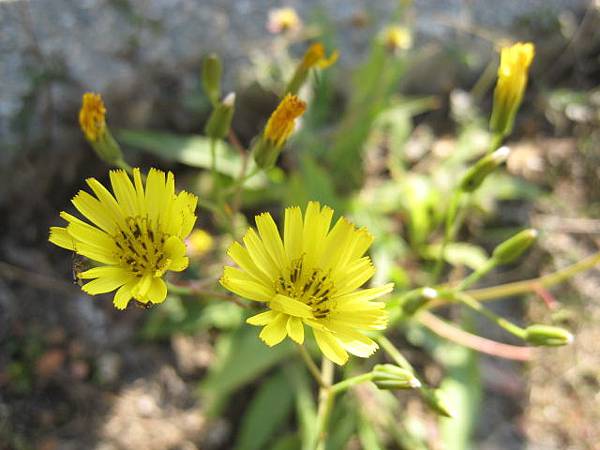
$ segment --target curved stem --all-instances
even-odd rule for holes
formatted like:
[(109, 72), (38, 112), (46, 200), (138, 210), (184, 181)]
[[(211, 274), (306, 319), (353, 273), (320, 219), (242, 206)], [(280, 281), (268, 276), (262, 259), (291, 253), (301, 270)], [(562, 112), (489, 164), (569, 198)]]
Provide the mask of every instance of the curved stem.
[(346, 379), (331, 386), (331, 391), (333, 395), (343, 392), (351, 387), (356, 385), (367, 381), (371, 381), (373, 377), (373, 373), (369, 372)]
[(420, 323), (439, 336), (476, 351), (502, 358), (521, 361), (531, 360), (534, 354), (534, 349), (524, 346), (515, 346), (501, 343), (474, 335), (447, 323), (430, 312), (424, 311), (417, 316)]
[(405, 358), (392, 342), (386, 337), (383, 335), (379, 335), (376, 339), (383, 349), (392, 359), (398, 366), (407, 370), (414, 372), (413, 368), (409, 361)]

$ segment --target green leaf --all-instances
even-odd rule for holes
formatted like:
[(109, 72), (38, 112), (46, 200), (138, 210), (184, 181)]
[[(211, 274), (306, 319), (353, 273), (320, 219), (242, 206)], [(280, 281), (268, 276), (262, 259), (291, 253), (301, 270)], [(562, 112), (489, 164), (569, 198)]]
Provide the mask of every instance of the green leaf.
[(285, 373), (291, 381), (295, 391), (296, 414), (300, 430), (302, 446), (302, 450), (313, 450), (317, 431), (316, 427), (317, 417), (317, 411), (312, 389), (305, 368), (297, 364), (284, 367)]
[[(164, 159), (181, 163), (196, 168), (210, 169), (212, 164), (210, 146), (210, 139), (203, 136), (184, 136), (161, 132), (130, 130), (120, 130), (117, 135), (119, 141), (123, 144), (149, 152)], [(240, 154), (223, 141), (217, 141), (216, 145), (217, 165), (217, 171), (232, 178), (237, 178), (241, 170), (242, 162)], [(266, 177), (260, 173), (245, 181), (245, 188), (256, 188), (262, 186), (266, 183)], [(248, 173), (254, 169), (254, 161), (250, 160), (248, 166)]]
[(241, 428), (236, 440), (234, 450), (262, 450), (275, 433), (287, 419), (291, 411), (293, 403), (293, 390), (283, 373), (279, 372), (262, 382), (258, 391), (251, 401), (242, 418)]
[(287, 434), (276, 441), (270, 449), (271, 450), (301, 450), (301, 445), (300, 440), (296, 434)]
[(217, 344), (217, 359), (210, 372), (200, 386), (200, 391), (207, 400), (209, 413), (217, 414), (230, 394), (241, 387), (253, 381), (272, 367), (287, 357), (294, 351), (294, 347), (287, 341), (271, 348), (265, 345), (258, 337), (259, 330), (254, 327), (242, 327), (234, 332), (220, 335)]

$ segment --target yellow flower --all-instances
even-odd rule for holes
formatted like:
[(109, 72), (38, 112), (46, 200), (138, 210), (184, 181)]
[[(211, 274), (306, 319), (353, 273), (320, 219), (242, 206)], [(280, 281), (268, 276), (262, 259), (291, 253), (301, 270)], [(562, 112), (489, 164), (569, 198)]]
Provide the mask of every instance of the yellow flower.
[(203, 256), (209, 252), (213, 247), (213, 237), (206, 231), (200, 228), (193, 230), (189, 237), (186, 240), (189, 255), (193, 258), (199, 258)]
[(250, 228), (243, 239), (244, 246), (235, 241), (227, 252), (240, 268), (225, 267), (221, 283), (226, 289), (244, 298), (265, 303), (269, 310), (249, 318), (247, 322), (253, 325), (264, 326), (259, 336), (268, 346), (275, 346), (287, 336), (301, 345), (304, 340), (304, 325), (311, 327), (319, 347), (326, 357), (340, 365), (348, 360), (348, 352), (361, 357), (369, 357), (377, 348), (377, 344), (361, 332), (369, 330), (381, 330), (386, 327), (387, 319), (384, 303), (371, 301), (391, 291), (393, 284), (367, 289), (358, 289), (374, 275), (375, 270), (369, 257), (364, 255), (373, 239), (365, 228), (357, 229), (346, 218), (340, 218), (330, 231), (333, 210), (316, 202), (309, 202), (304, 219), (299, 207), (286, 208), (283, 241), (270, 214), (264, 213), (256, 217), (257, 232)]
[(304, 55), (301, 64), (301, 68), (305, 70), (315, 67), (321, 68), (325, 68), (333, 64), (338, 60), (339, 54), (337, 50), (335, 51), (328, 57), (325, 56), (325, 51), (324, 46), (320, 43), (315, 43), (310, 46)]
[(49, 240), (56, 245), (73, 251), (98, 263), (98, 266), (77, 275), (81, 279), (93, 279), (81, 288), (92, 295), (115, 291), (114, 304), (117, 309), (124, 309), (132, 298), (143, 304), (163, 302), (167, 293), (167, 286), (162, 278), (166, 271), (182, 271), (189, 265), (184, 240), (190, 233), (196, 220), (195, 211), (197, 197), (187, 192), (175, 193), (174, 176), (155, 169), (150, 170), (144, 187), (140, 171), (136, 167), (133, 171), (133, 183), (124, 170), (110, 170), (110, 178), (114, 195), (93, 177), (85, 180), (95, 195), (80, 190), (72, 200), (73, 205), (83, 215), (87, 222), (64, 211), (59, 215), (69, 223), (66, 227), (51, 227)]
[(500, 65), (498, 71), (498, 79), (494, 93), (494, 104), (490, 123), (493, 131), (505, 135), (509, 134), (512, 130), (514, 119), (517, 111), (521, 103), (528, 78), (528, 73), (529, 67), (534, 57), (535, 49), (533, 43), (517, 43), (510, 47), (505, 47), (501, 51)]
[(105, 118), (106, 114), (106, 109), (100, 95), (93, 93), (84, 93), (82, 100), (82, 106), (79, 113), (79, 122), (82, 130), (86, 138), (91, 141), (94, 142), (98, 141), (106, 131), (106, 122)]
[(402, 49), (404, 50), (410, 48), (412, 44), (412, 37), (409, 30), (407, 28), (395, 25), (396, 26), (391, 26), (384, 30), (383, 37), (383, 41), (386, 47), (392, 51), (396, 51)]
[(306, 103), (300, 99), (295, 95), (287, 94), (270, 117), (266, 125), (264, 132), (265, 139), (272, 142), (277, 147), (282, 147), (294, 130), (295, 120), (303, 114), (306, 108)]
[(279, 8), (271, 10), (269, 12), (267, 28), (271, 33), (278, 33), (290, 31), (297, 31), (303, 25), (295, 9), (288, 7), (285, 8)]

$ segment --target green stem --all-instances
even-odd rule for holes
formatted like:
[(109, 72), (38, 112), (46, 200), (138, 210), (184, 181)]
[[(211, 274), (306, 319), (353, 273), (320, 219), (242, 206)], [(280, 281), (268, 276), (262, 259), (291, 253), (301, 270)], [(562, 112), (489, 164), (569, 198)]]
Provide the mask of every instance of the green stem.
[(504, 135), (501, 133), (497, 132), (492, 135), (492, 138), (490, 146), (488, 149), (488, 154), (493, 152), (500, 148), (502, 144), (504, 139)]
[(334, 368), (333, 363), (325, 357), (322, 358), (321, 379), (323, 380), (325, 387), (322, 387), (319, 392), (319, 402), (317, 416), (317, 441), (315, 447), (316, 450), (325, 450), (326, 444), (329, 420), (334, 404), (335, 396), (331, 388), (333, 382)]
[(130, 175), (132, 175), (133, 171), (132, 167), (124, 160), (122, 159), (120, 159), (116, 161), (115, 165), (119, 168), (124, 170)]
[(217, 193), (218, 174), (217, 169), (217, 159), (216, 148), (217, 140), (214, 138), (210, 138), (210, 142), (209, 144), (211, 156), (211, 166), (212, 188), (212, 197), (214, 197)]
[(572, 265), (554, 272), (537, 278), (495, 286), (487, 288), (478, 289), (464, 292), (473, 299), (480, 301), (484, 301), (526, 293), (534, 291), (540, 287), (547, 288), (561, 283), (571, 278), (577, 274), (592, 268), (600, 263), (600, 252), (597, 252), (578, 262)]
[(320, 373), (319, 369), (308, 352), (304, 346), (300, 344), (296, 344), (300, 354), (308, 369), (311, 374), (315, 379), (321, 388), (327, 388), (327, 386), (323, 380)]
[(456, 291), (462, 291), (466, 289), (474, 284), (478, 281), (484, 276), (497, 266), (497, 261), (493, 258), (491, 258), (486, 261), (486, 263), (461, 281), (456, 288)]
[(356, 385), (367, 381), (371, 381), (373, 377), (373, 372), (367, 373), (355, 376), (342, 381), (335, 384), (331, 387), (331, 391), (333, 395), (343, 392), (351, 387)]
[(510, 333), (524, 340), (526, 336), (526, 331), (522, 328), (503, 318), (497, 315), (482, 305), (476, 300), (469, 296), (461, 293), (456, 293), (455, 298), (465, 305), (481, 314), (496, 324)]
[(453, 194), (446, 218), (445, 225), (444, 237), (435, 267), (433, 273), (433, 284), (436, 284), (442, 272), (444, 266), (446, 249), (448, 245), (454, 238), (455, 233), (459, 229), (460, 224), (455, 223), (458, 213), (463, 192), (457, 188)]
[(414, 372), (412, 365), (410, 363), (401, 353), (388, 338), (383, 335), (379, 335), (376, 339), (383, 349), (392, 359), (398, 366), (407, 370)]

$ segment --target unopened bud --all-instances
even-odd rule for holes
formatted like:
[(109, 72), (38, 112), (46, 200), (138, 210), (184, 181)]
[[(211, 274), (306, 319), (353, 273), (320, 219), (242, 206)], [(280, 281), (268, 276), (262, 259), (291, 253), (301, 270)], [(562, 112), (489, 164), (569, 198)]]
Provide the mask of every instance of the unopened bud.
[(204, 58), (202, 69), (202, 82), (204, 90), (215, 108), (221, 95), (221, 85), (222, 67), (220, 59), (216, 54), (210, 54)]
[(391, 364), (379, 364), (374, 367), (372, 372), (373, 376), (372, 380), (379, 389), (387, 390), (406, 389), (419, 388), (421, 384), (411, 371)]
[(479, 188), (487, 176), (495, 170), (500, 165), (506, 161), (509, 155), (510, 151), (509, 147), (504, 146), (492, 153), (483, 157), (467, 170), (460, 183), (461, 190), (465, 192), (472, 192)]
[(541, 346), (561, 346), (569, 344), (573, 341), (573, 335), (565, 329), (553, 326), (535, 324), (530, 326), (525, 329), (525, 340), (532, 345)]
[(426, 404), (434, 411), (440, 415), (446, 417), (451, 418), (455, 416), (454, 408), (452, 408), (448, 401), (444, 392), (440, 389), (435, 389), (427, 387), (421, 387), (420, 390), (421, 397)]
[(528, 229), (520, 232), (498, 245), (494, 250), (491, 257), (499, 264), (507, 264), (512, 262), (518, 258), (534, 243), (539, 233), (533, 229)]
[(234, 113), (235, 93), (230, 93), (221, 102), (216, 105), (211, 114), (205, 128), (205, 132), (208, 137), (215, 139), (223, 139), (229, 131)]
[(85, 93), (82, 98), (82, 105), (79, 114), (79, 123), (85, 137), (99, 157), (109, 165), (119, 165), (123, 160), (123, 156), (120, 147), (110, 132), (106, 122), (106, 108), (100, 95), (93, 93)]
[(409, 292), (400, 298), (400, 304), (403, 312), (407, 315), (412, 315), (421, 308), (434, 299), (438, 296), (438, 292), (434, 289), (429, 287), (426, 287), (418, 289)]

